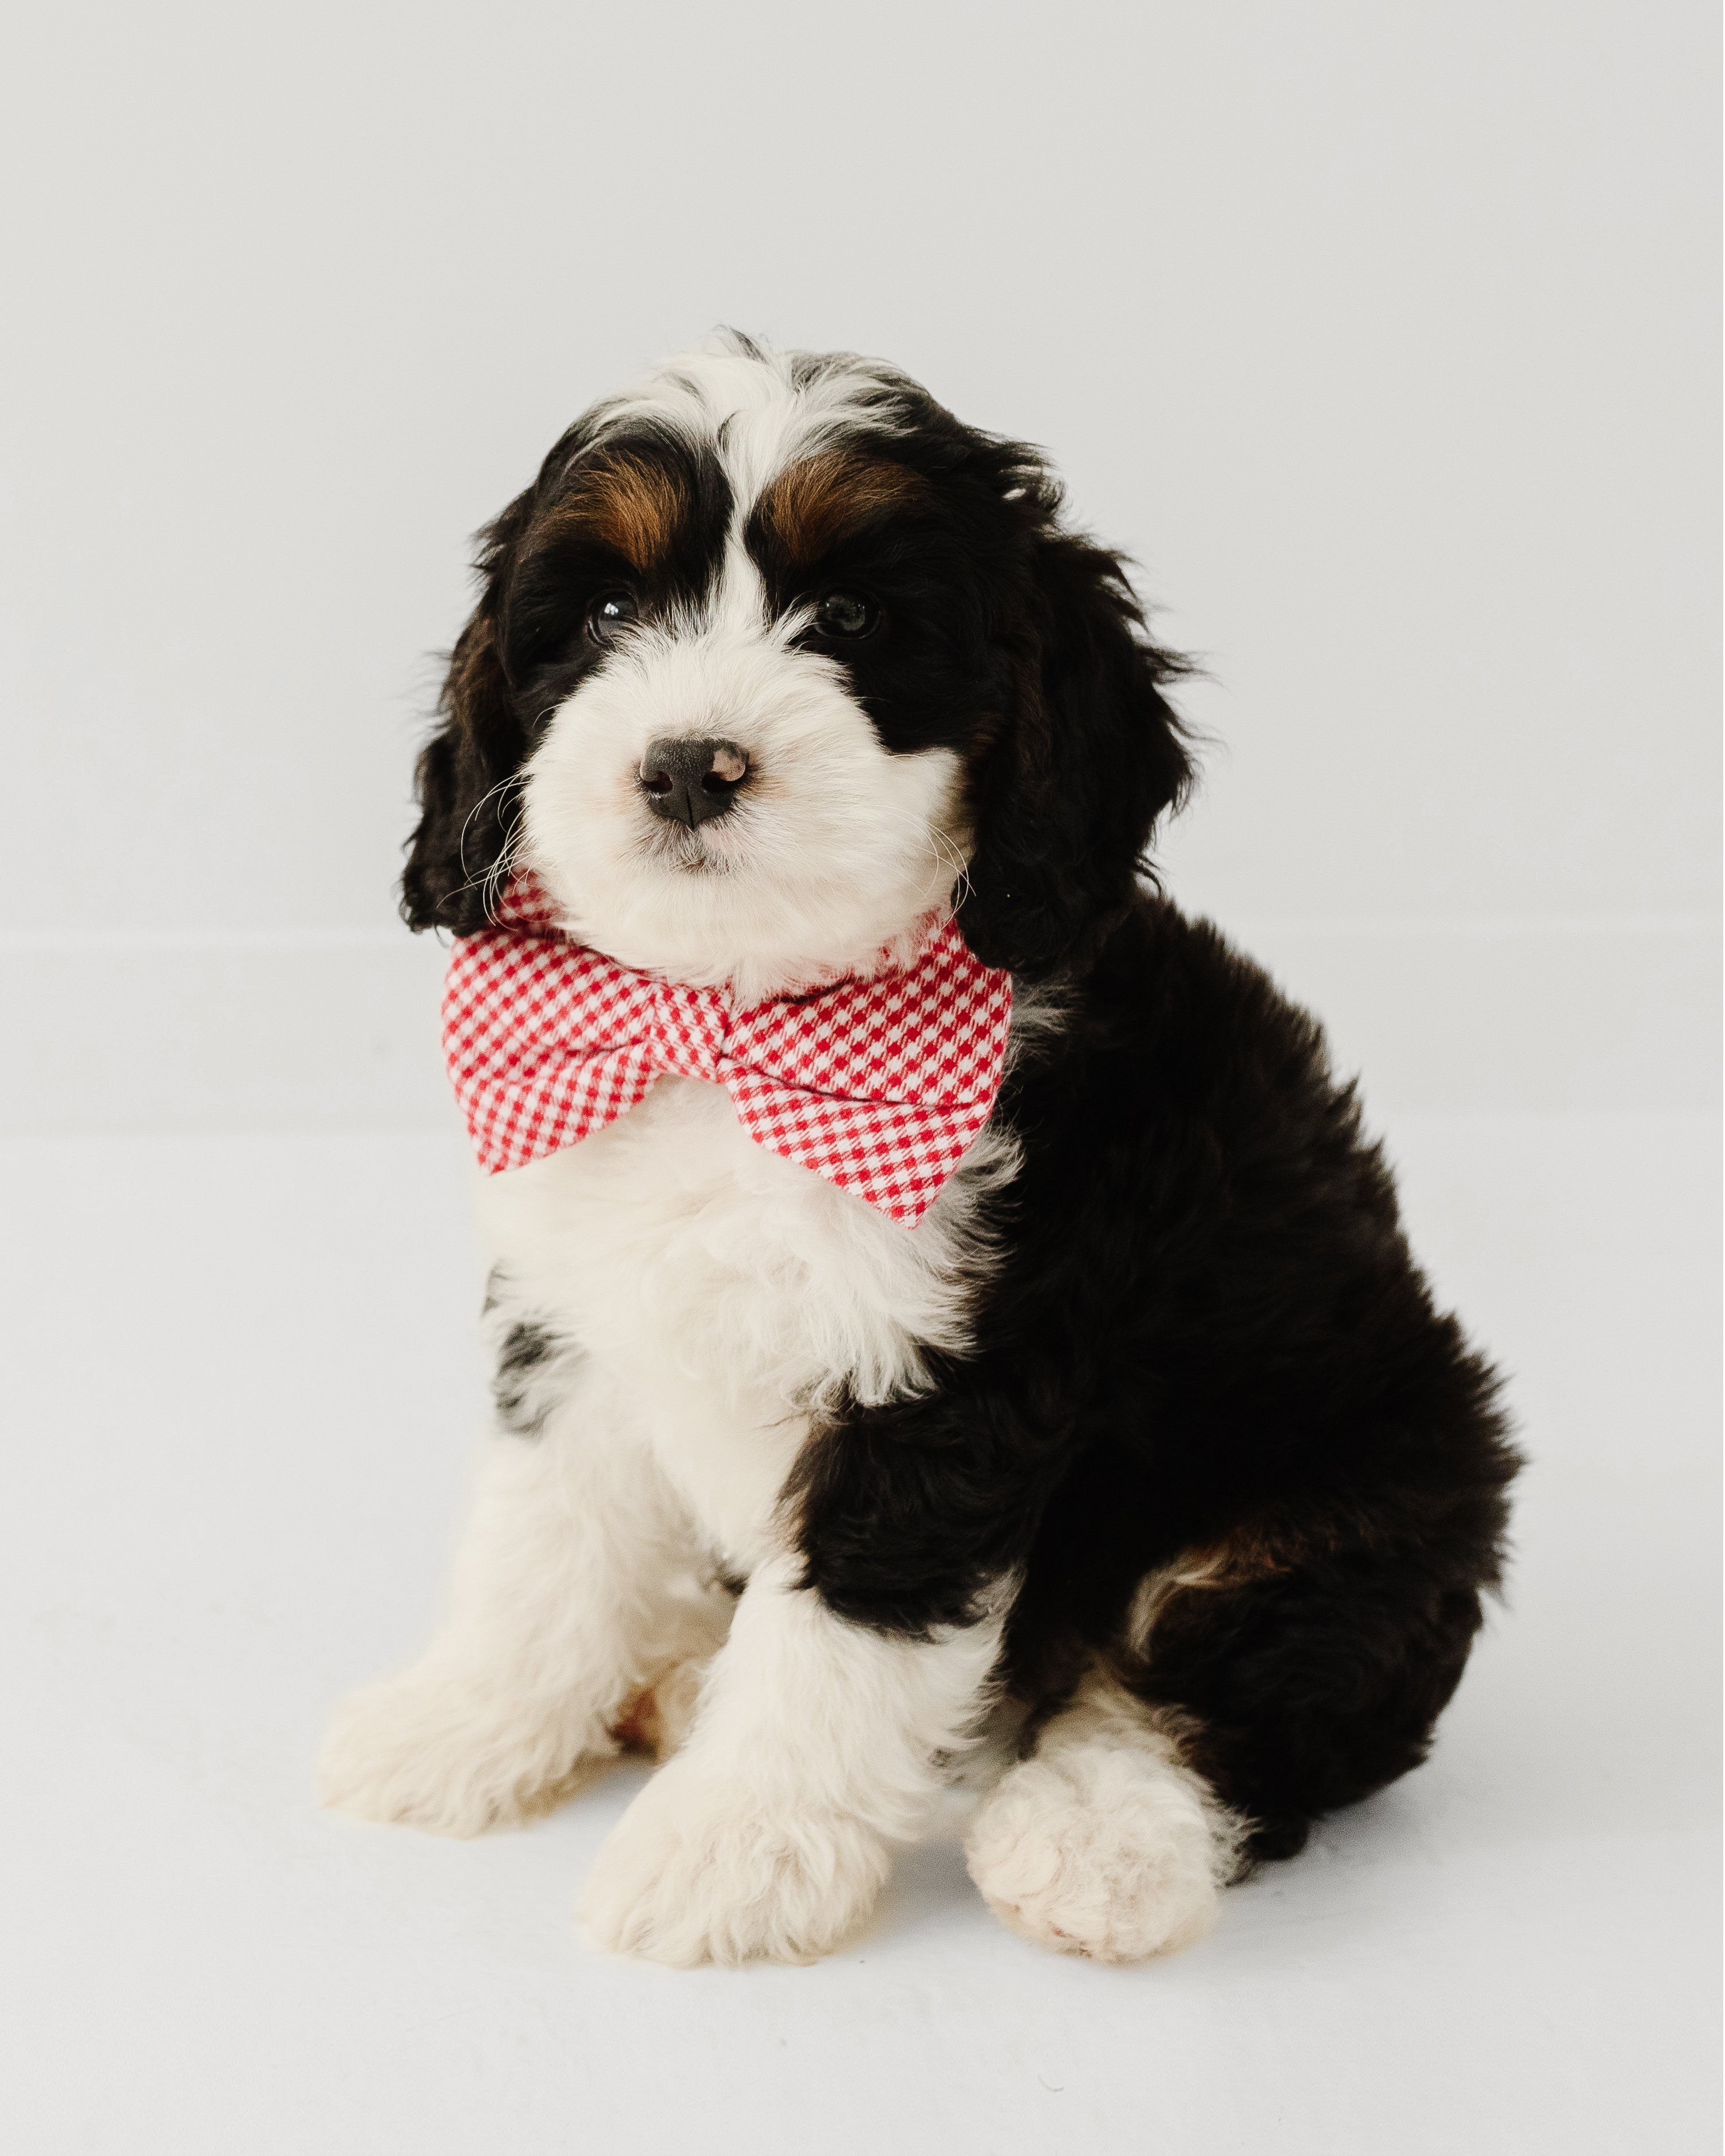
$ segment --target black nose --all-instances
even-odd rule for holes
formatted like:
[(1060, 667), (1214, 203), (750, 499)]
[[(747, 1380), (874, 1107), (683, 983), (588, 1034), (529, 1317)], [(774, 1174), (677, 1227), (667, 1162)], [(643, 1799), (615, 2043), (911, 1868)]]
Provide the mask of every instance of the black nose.
[(693, 827), (728, 812), (747, 773), (747, 758), (737, 745), (726, 740), (665, 737), (650, 742), (639, 767), (639, 779), (649, 808), (656, 815)]

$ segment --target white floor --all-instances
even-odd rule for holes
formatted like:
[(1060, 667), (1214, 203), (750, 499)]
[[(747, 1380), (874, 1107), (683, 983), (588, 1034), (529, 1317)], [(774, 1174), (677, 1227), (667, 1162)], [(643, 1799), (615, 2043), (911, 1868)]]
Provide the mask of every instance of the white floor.
[(40, 1140), (0, 1148), (8, 1347), (0, 1579), (5, 1613), (8, 1978), (0, 2137), (19, 2156), (375, 2156), (672, 2150), (1107, 2156), (1113, 2151), (1380, 2156), (1712, 2150), (1716, 2145), (1717, 1296), (1712, 1134), (1698, 1118), (1398, 1120), (1392, 1132), (1417, 1239), (1440, 1285), (1511, 1369), (1529, 1450), (1511, 1607), (1496, 1617), (1427, 1768), (1231, 1896), (1216, 1934), (1183, 1958), (1126, 1974), (1045, 1957), (998, 1929), (971, 1891), (950, 1835), (908, 1855), (870, 1936), (819, 1969), (681, 1974), (595, 1957), (569, 1919), (578, 1881), (639, 1777), (630, 1768), (531, 1831), (462, 1845), (347, 1823), (314, 1809), (309, 1766), (323, 1714), (340, 1691), (408, 1655), (425, 1629), (459, 1509), (465, 1445), (480, 1407), (459, 1144), (435, 1137)]

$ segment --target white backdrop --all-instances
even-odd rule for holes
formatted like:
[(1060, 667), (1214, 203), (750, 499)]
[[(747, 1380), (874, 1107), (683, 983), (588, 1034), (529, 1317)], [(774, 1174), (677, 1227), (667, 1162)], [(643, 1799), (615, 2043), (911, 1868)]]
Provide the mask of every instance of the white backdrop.
[(445, 1113), (430, 1034), (437, 960), (391, 926), (412, 749), (466, 599), (466, 542), (583, 404), (721, 321), (788, 342), (888, 354), (968, 418), (1050, 446), (1084, 521), (1136, 555), (1163, 634), (1207, 664), (1183, 703), (1214, 741), (1204, 792), (1164, 849), (1175, 894), (1236, 928), (1324, 1014), (1387, 1107), (1696, 1106), (1713, 1088), (1717, 594), (1712, 10), (1608, 0), (1113, 6), (389, 7), (378, 0), (253, 11), (174, 3), (39, 10), (17, 32), (3, 157), (13, 225), (7, 345), (4, 698), (9, 866), (0, 896), (0, 965), (27, 1034), (0, 1091), (10, 1127), (414, 1124)]
[[(1170, 0), (671, 6), (64, 0), (11, 26), (0, 81), (3, 295), (0, 1009), (0, 1681), (17, 1767), (0, 1784), (0, 1891), (23, 1950), (0, 1969), (8, 2144), (44, 2156), (547, 2156), (579, 2150), (1226, 2156), (1702, 2156), (1717, 2141), (1717, 21), (1704, 0)], [(876, 1927), (820, 1969), (673, 1975), (588, 1954), (567, 1920), (577, 1884), (639, 1774), (628, 1769), (527, 1834), (454, 1845), (320, 1815), (309, 1766), (331, 1701), (415, 1649), (429, 1620), (484, 1394), (471, 1334), (465, 1160), (435, 1047), (439, 952), (393, 919), (412, 757), (467, 599), (467, 545), (578, 409), (721, 321), (783, 341), (889, 355), (968, 418), (1048, 445), (1085, 523), (1136, 554), (1163, 635), (1207, 665), (1182, 698), (1213, 747), (1204, 790), (1164, 849), (1171, 890), (1224, 921), (1322, 1014), (1389, 1144), (1421, 1260), (1502, 1366), (1527, 1450), (1511, 1583), (1424, 1771), (1318, 1829), (1308, 1855), (1237, 1889), (1205, 1947), (1133, 1973), (1035, 1954), (983, 1909), (949, 1835), (906, 1856)]]

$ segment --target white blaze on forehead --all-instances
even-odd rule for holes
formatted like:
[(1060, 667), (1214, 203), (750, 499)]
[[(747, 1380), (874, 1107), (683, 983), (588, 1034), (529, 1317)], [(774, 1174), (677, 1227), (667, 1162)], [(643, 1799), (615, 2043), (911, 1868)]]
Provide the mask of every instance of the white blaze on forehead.
[[(709, 600), (710, 619), (716, 624), (732, 628), (754, 627), (766, 630), (771, 623), (771, 609), (764, 582), (758, 567), (742, 542), (739, 527), (734, 522), (726, 542), (719, 581)], [(779, 624), (779, 638), (782, 641), (785, 624)]]
[(806, 355), (757, 348), (752, 354), (721, 340), (666, 361), (606, 409), (606, 426), (646, 419), (673, 429), (692, 444), (712, 449), (734, 495), (733, 534), (739, 532), (750, 509), (772, 479), (788, 465), (818, 452), (849, 429), (865, 426), (876, 432), (891, 432), (891, 421), (879, 404), (881, 393), (900, 385), (903, 378), (886, 363), (844, 354), (821, 360), (819, 370), (799, 383), (796, 374)]
[(693, 645), (711, 643), (716, 637), (735, 644), (739, 638), (752, 638), (775, 649), (788, 644), (802, 616), (773, 618), (765, 583), (760, 570), (742, 542), (741, 530), (735, 523), (727, 536), (716, 574), (699, 598), (683, 600), (672, 606), (655, 632), (634, 639), (633, 648), (636, 652), (660, 649), (667, 640)]

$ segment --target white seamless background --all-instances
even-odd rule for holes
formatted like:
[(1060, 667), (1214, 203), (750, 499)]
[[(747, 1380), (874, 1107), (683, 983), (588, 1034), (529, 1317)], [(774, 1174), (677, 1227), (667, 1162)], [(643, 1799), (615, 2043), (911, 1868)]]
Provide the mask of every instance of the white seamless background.
[[(1, 343), (0, 1331), (0, 1635), (13, 1744), (0, 1850), (10, 1928), (0, 2015), (20, 2041), (0, 2125), (28, 2156), (666, 2149), (1317, 2156), (1692, 2156), (1713, 2147), (1717, 1449), (1718, 22), (1702, 0), (1189, 0), (428, 5), (71, 2), (11, 24), (0, 100), (7, 333)], [(1135, 555), (1159, 634), (1204, 665), (1179, 700), (1209, 747), (1202, 791), (1161, 848), (1170, 891), (1235, 932), (1324, 1019), (1400, 1169), (1417, 1246), (1512, 1380), (1529, 1451), (1512, 1584), (1425, 1768), (1234, 1896), (1209, 1946), (1138, 1973), (1037, 1958), (988, 1918), (947, 1848), (913, 1852), (875, 1932), (820, 1969), (678, 1977), (586, 1955), (568, 1920), (581, 1876), (633, 1784), (626, 1772), (527, 1835), (459, 1847), (340, 1825), (312, 1810), (310, 1758), (330, 1704), (424, 1633), (478, 1414), (462, 1153), (435, 1045), (441, 951), (393, 918), (413, 757), (469, 598), (469, 542), (581, 408), (721, 321), (784, 343), (885, 354), (968, 419), (1047, 446), (1082, 524)]]

